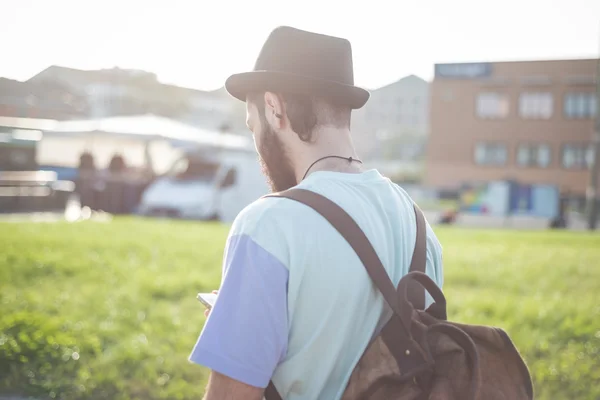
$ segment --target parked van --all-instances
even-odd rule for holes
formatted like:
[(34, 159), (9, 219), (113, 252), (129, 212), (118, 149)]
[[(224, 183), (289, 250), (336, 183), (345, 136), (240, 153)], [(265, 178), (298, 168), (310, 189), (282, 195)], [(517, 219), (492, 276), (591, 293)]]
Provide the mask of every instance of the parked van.
[(220, 150), (185, 150), (183, 155), (175, 161), (167, 173), (155, 180), (143, 193), (138, 211), (140, 215), (205, 220), (218, 220), (230, 223), (244, 207), (268, 192), (268, 187), (260, 169), (255, 151), (222, 149)]

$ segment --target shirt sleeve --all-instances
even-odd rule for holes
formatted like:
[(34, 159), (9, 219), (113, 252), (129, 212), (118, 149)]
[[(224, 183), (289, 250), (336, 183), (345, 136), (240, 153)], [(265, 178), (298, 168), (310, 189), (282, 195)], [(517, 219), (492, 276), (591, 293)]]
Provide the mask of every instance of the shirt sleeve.
[(286, 354), (288, 338), (287, 295), (288, 270), (285, 265), (246, 234), (239, 234), (229, 238), (227, 243), (223, 269), (223, 278), (216, 302), (190, 356), (190, 361), (207, 367), (231, 378), (252, 386), (265, 388), (270, 380), (276, 367)]

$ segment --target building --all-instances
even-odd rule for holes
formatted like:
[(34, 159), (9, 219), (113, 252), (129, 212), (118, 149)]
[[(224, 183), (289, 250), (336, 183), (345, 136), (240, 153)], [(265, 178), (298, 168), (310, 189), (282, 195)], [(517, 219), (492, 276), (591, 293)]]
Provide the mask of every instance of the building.
[(74, 93), (70, 92), (68, 87), (54, 82), (36, 83), (22, 82), (4, 78), (0, 78), (0, 116), (26, 118), (45, 118), (63, 120), (63, 119), (80, 118), (86, 115), (87, 109), (87, 105), (84, 97), (75, 95)]
[[(156, 75), (149, 72), (117, 68), (96, 70), (81, 70), (54, 65), (47, 68), (29, 79), (27, 82), (32, 84), (53, 83), (66, 86), (73, 92), (85, 97), (89, 106), (87, 118), (101, 118), (119, 115), (136, 115), (151, 112), (153, 107), (157, 108), (163, 106), (154, 100), (159, 94), (156, 86), (158, 85)], [(180, 106), (180, 99), (171, 92), (167, 107), (162, 112), (171, 112), (168, 108), (176, 108)]]
[(213, 91), (207, 92), (196, 91), (191, 97), (190, 106), (186, 112), (179, 117), (179, 121), (206, 129), (239, 134), (246, 134), (249, 132), (246, 124), (246, 109), (245, 104), (234, 98), (226, 91), (225, 86)]
[(594, 119), (597, 115), (596, 74), (598, 59), (581, 59), (575, 60), (443, 64), (435, 65), (435, 76), (431, 86), (430, 134), (427, 146), (425, 183), (438, 189), (455, 190), (464, 184), (510, 179), (527, 184), (555, 184), (561, 192), (577, 197), (584, 196), (588, 180), (592, 154), (591, 141), (594, 129)]
[(47, 68), (29, 79), (26, 84), (57, 84), (67, 87), (72, 92), (84, 97), (88, 105), (87, 118), (105, 118), (109, 117), (151, 114), (173, 119), (205, 129), (214, 130), (236, 130), (239, 113), (232, 99), (223, 95), (222, 90), (210, 92), (181, 87), (160, 82), (154, 73), (138, 70), (117, 68), (94, 70), (81, 70), (54, 65)]
[(398, 175), (409, 170), (413, 173), (417, 173), (423, 158), (429, 127), (429, 83), (421, 78), (414, 75), (410, 75), (386, 86), (371, 91), (371, 97), (364, 107), (353, 112), (352, 128), (355, 144), (361, 156), (379, 169), (390, 175)]

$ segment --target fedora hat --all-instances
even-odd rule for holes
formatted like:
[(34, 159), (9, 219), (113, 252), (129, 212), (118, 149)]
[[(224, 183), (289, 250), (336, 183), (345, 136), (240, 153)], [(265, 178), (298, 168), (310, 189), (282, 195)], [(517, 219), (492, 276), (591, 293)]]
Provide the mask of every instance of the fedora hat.
[(266, 91), (312, 95), (326, 98), (337, 104), (348, 106), (353, 109), (361, 108), (367, 101), (370, 95), (368, 91), (354, 85), (352, 51), (350, 42), (346, 39), (319, 34), (286, 26), (282, 26), (273, 30), (265, 42), (255, 63), (253, 71), (231, 75), (226, 81), (225, 88), (235, 98), (245, 102), (248, 93)]

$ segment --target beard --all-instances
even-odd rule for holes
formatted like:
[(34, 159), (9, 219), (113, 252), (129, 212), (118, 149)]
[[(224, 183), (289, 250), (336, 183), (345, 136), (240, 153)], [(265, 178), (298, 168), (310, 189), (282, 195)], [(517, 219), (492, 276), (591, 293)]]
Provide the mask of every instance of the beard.
[(290, 160), (285, 150), (283, 143), (265, 119), (261, 114), (261, 124), (263, 130), (260, 135), (261, 139), (257, 148), (259, 159), (259, 163), (262, 171), (272, 192), (280, 192), (291, 188), (298, 183)]

